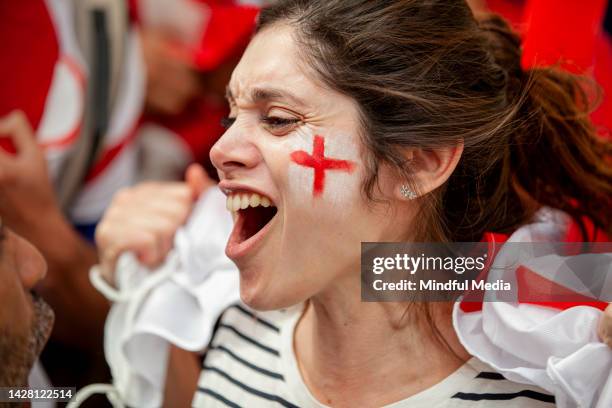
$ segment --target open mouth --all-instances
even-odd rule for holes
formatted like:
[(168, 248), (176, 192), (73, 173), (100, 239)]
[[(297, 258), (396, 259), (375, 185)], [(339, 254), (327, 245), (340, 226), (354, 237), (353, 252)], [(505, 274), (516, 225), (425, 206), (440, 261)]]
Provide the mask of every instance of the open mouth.
[(227, 209), (237, 215), (235, 224), (228, 245), (228, 256), (235, 257), (245, 252), (264, 236), (277, 212), (277, 208), (269, 198), (257, 193), (249, 192), (233, 192), (227, 195)]

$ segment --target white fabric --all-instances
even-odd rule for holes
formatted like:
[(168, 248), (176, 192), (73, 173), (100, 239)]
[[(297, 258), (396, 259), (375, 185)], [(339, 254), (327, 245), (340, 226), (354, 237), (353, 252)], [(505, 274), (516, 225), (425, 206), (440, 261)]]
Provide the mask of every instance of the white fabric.
[(216, 188), (212, 188), (200, 198), (186, 226), (178, 231), (175, 240), (175, 248), (161, 267), (152, 272), (138, 264), (133, 256), (128, 254), (121, 257), (117, 269), (117, 291), (102, 290), (116, 302), (110, 311), (105, 328), (105, 354), (112, 373), (114, 386), (125, 405), (140, 407), (156, 407), (162, 404), (168, 353), (170, 344), (192, 351), (202, 351), (208, 342), (215, 322), (222, 310), (239, 299), (239, 275), (235, 266), (224, 254), (224, 247), (232, 227), (232, 220), (225, 206), (225, 196)]
[[(29, 387), (34, 389), (39, 388), (48, 388), (52, 386), (52, 385), (42, 365), (38, 359), (34, 365), (29, 375), (28, 379), (28, 383)], [(55, 408), (57, 404), (53, 401), (47, 401), (31, 400), (31, 408)]]
[(70, 213), (70, 217), (75, 223), (85, 224), (97, 222), (108, 206), (115, 192), (120, 189), (134, 184), (138, 167), (138, 152), (136, 144), (132, 141), (128, 141), (136, 128), (143, 109), (145, 94), (145, 69), (137, 29), (132, 27), (128, 32), (125, 67), (120, 78), (116, 103), (111, 114), (109, 125), (104, 141), (105, 146), (100, 157), (123, 144), (128, 143), (100, 174), (88, 181), (76, 198)]
[[(77, 41), (74, 25), (72, 0), (44, 0), (55, 29), (59, 48), (59, 54), (45, 103), (45, 108), (36, 132), (37, 141), (44, 147), (50, 175), (56, 185), (60, 184), (59, 171), (79, 136), (79, 130), (82, 125), (88, 69)], [(111, 113), (108, 130), (105, 136), (101, 157), (125, 143), (130, 144), (129, 140), (139, 121), (144, 103), (145, 91), (145, 71), (139, 38), (136, 28), (132, 27), (128, 30), (127, 36), (125, 65), (119, 80), (117, 100)], [(69, 215), (72, 221), (78, 224), (90, 224), (98, 221), (117, 190), (134, 183), (137, 169), (137, 152), (134, 146), (129, 146), (116, 155), (102, 172), (88, 181), (78, 195)]]
[[(495, 369), (512, 381), (536, 385), (554, 394), (558, 407), (612, 408), (612, 351), (597, 338), (597, 328), (602, 312), (592, 307), (580, 306), (561, 311), (556, 309), (529, 304), (498, 302), (484, 302), (481, 312), (464, 312), (456, 303), (453, 316), (456, 332), (467, 351)], [(525, 226), (516, 231), (506, 242), (560, 242), (566, 227), (563, 217), (559, 213), (545, 212), (540, 222)], [(497, 271), (509, 270), (500, 266), (501, 262), (508, 262), (502, 249), (496, 258), (491, 269)], [(489, 280), (498, 279), (489, 275)]]

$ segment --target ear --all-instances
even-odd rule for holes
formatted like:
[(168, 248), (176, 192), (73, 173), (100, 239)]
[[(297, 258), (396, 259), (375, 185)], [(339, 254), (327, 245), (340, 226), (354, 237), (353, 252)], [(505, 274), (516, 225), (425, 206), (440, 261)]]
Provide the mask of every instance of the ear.
[(411, 189), (416, 189), (415, 193), (420, 197), (425, 195), (436, 189), (445, 183), (449, 178), (455, 169), (461, 157), (464, 146), (462, 139), (454, 145), (432, 149), (409, 148), (405, 150), (404, 155), (410, 166), (413, 177), (413, 183), (409, 184), (407, 180), (400, 180), (394, 191), (396, 198), (403, 200), (408, 200), (401, 192), (402, 186), (406, 185)]

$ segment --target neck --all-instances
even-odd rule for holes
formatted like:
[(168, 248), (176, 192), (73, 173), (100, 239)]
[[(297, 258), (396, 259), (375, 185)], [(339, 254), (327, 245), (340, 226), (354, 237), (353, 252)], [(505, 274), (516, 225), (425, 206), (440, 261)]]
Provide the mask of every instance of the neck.
[[(470, 357), (460, 344), (453, 329), (451, 321), (452, 303), (374, 303), (362, 302), (355, 294), (360, 292), (339, 286), (310, 300), (296, 328), (294, 347), (302, 375), (306, 384), (316, 398), (324, 404), (336, 406), (381, 406), (407, 398), (436, 384), (460, 367)], [(430, 323), (434, 324), (444, 341), (440, 341)], [(430, 310), (431, 322), (427, 320), (427, 306)]]

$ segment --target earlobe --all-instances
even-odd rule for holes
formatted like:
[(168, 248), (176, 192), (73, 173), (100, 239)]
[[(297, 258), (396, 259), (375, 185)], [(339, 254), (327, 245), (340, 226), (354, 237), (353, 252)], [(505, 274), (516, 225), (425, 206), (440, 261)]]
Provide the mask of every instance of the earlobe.
[(406, 184), (402, 184), (400, 188), (400, 195), (406, 199), (411, 200), (417, 199), (418, 195), (411, 187)]

